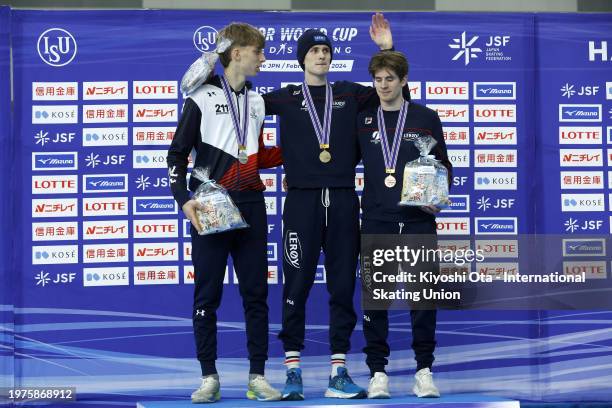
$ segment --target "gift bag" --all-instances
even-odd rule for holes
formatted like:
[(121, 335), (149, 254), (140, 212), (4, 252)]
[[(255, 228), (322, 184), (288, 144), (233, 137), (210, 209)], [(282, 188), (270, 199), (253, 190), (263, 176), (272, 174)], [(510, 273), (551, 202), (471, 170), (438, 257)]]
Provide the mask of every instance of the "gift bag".
[(434, 205), (440, 208), (445, 208), (450, 204), (448, 182), (448, 171), (434, 156), (429, 154), (437, 142), (432, 136), (422, 136), (415, 140), (414, 143), (420, 153), (420, 158), (407, 163), (404, 168), (403, 182), (400, 205), (409, 206), (417, 206)]
[(194, 177), (202, 182), (198, 187), (192, 198), (197, 201), (202, 205), (202, 209), (197, 209), (196, 211), (202, 230), (198, 235), (205, 235), (217, 233), (235, 229), (245, 228), (249, 227), (242, 216), (239, 210), (231, 198), (226, 189), (221, 186), (209, 178), (209, 171), (199, 167), (193, 170), (191, 177)]

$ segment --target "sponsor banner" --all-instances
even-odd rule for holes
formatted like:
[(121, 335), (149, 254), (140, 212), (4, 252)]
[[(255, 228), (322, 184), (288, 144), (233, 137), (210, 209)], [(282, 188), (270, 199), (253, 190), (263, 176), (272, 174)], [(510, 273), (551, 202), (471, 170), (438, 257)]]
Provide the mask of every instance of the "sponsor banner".
[(32, 241), (51, 241), (74, 240), (78, 239), (78, 222), (41, 222), (32, 224)]
[[(186, 284), (194, 284), (195, 277), (194, 273), (194, 269), (193, 265), (184, 265), (183, 268), (183, 283)], [(227, 273), (226, 276), (227, 278)], [(223, 282), (226, 283), (228, 282)]]
[(606, 256), (606, 242), (604, 238), (589, 239), (585, 238), (574, 238), (570, 239), (563, 239), (562, 245), (563, 249), (563, 257), (581, 257)]
[[(418, 100), (422, 99), (421, 92), (422, 94), (422, 87), (421, 82), (408, 81), (408, 85), (410, 93), (411, 100)], [(373, 84), (369, 82), (368, 86), (373, 86)]]
[(504, 275), (511, 276), (519, 274), (519, 264), (516, 262), (480, 262), (476, 264), (476, 271), (481, 275), (491, 276), (495, 280), (499, 279), (503, 279)]
[(128, 81), (108, 81), (106, 82), (83, 82), (83, 100), (124, 100), (128, 99)]
[(177, 104), (133, 104), (132, 115), (132, 121), (137, 123), (140, 122), (177, 122), (178, 118), (178, 108)]
[(83, 193), (98, 193), (121, 192), (127, 192), (128, 187), (127, 182), (127, 174), (98, 174), (94, 175), (83, 175)]
[(133, 277), (134, 285), (146, 285), (169, 284), (179, 284), (179, 270), (178, 266), (138, 266), (133, 268), (134, 277)]
[(133, 134), (132, 141), (133, 145), (138, 146), (146, 145), (163, 146), (170, 146), (175, 134), (176, 127), (145, 127), (137, 126), (133, 128), (132, 136)]
[(82, 145), (85, 147), (111, 147), (128, 146), (128, 128), (124, 127), (118, 127), (116, 128), (83, 128), (82, 135)]
[(469, 122), (470, 118), (469, 111), (469, 104), (427, 104), (426, 106), (431, 109), (436, 111), (440, 119), (443, 123), (465, 123)]
[(78, 82), (32, 82), (32, 101), (73, 101), (78, 100)]
[(178, 261), (179, 250), (178, 247), (178, 243), (174, 242), (169, 243), (165, 242), (163, 243), (137, 243), (133, 244), (134, 261), (138, 262), (159, 261)]
[(85, 105), (82, 107), (83, 117), (83, 123), (123, 123), (128, 122), (128, 104), (107, 104), (105, 105)]
[(603, 149), (559, 149), (560, 161), (560, 167), (598, 167), (603, 166)]
[(32, 124), (74, 124), (78, 123), (78, 105), (32, 105)]
[(470, 167), (470, 150), (465, 150), (449, 149), (447, 152), (450, 161), (454, 167), (459, 168), (466, 168)]
[(93, 197), (89, 198), (87, 197), (82, 199), (82, 203), (83, 217), (114, 216), (123, 216), (128, 215), (128, 197)]
[(437, 231), (439, 235), (470, 235), (470, 217), (438, 217), (436, 220), (437, 227)]
[(96, 240), (119, 239), (127, 239), (129, 234), (128, 224), (127, 220), (100, 220), (96, 221), (83, 221), (83, 240)]
[(586, 278), (587, 279), (603, 279), (607, 278), (607, 268), (606, 261), (592, 261), (588, 262), (584, 261), (564, 261), (563, 264), (563, 275), (578, 275), (584, 273)]
[(492, 258), (517, 258), (519, 254), (518, 249), (518, 240), (512, 240), (497, 239), (493, 240), (475, 240), (475, 245), (476, 249), (481, 251), (485, 259)]
[(474, 172), (474, 190), (517, 190), (517, 172)]
[(561, 189), (603, 189), (604, 185), (604, 171), (560, 171), (561, 185)]
[(77, 170), (78, 164), (77, 152), (55, 152), (51, 153), (33, 152), (32, 155), (32, 171), (54, 171), (73, 170)]
[(474, 127), (474, 144), (479, 145), (517, 145), (517, 131), (515, 127)]
[(83, 286), (88, 287), (111, 286), (125, 286), (129, 285), (129, 267), (106, 267), (104, 268), (83, 268)]
[(517, 217), (474, 217), (475, 229), (475, 234), (480, 235), (478, 234), (494, 235), (517, 234)]
[(78, 193), (78, 180), (76, 175), (54, 175), (52, 176), (32, 176), (32, 194), (74, 194)]
[(173, 214), (178, 214), (178, 205), (172, 196), (152, 196), (148, 197), (133, 197), (133, 215), (150, 215)]
[(442, 210), (443, 213), (470, 213), (470, 195), (449, 195), (450, 203), (449, 207)]
[(268, 270), (267, 281), (268, 285), (273, 284), (278, 284), (279, 281), (278, 276), (278, 266), (274, 265), (270, 265), (268, 266)]
[(466, 251), (472, 248), (469, 240), (460, 240), (438, 239), (438, 248), (442, 251)]
[(562, 212), (600, 212), (605, 211), (605, 201), (604, 194), (561, 194), (562, 208)]
[[(166, 159), (168, 154), (168, 150), (133, 150), (133, 168), (138, 169), (166, 169), (168, 165)], [(190, 167), (194, 166), (193, 165), (191, 160), (191, 162)]]
[(174, 219), (149, 219), (143, 220), (137, 219), (139, 220), (133, 220), (133, 237), (137, 239), (150, 238), (178, 238), (178, 220)]
[(469, 86), (468, 82), (426, 82), (426, 98), (429, 100), (469, 100)]
[(603, 140), (602, 131), (602, 127), (580, 126), (559, 126), (559, 144), (566, 145), (581, 145), (602, 144)]
[(516, 82), (473, 82), (473, 100), (516, 100)]
[(583, 105), (569, 104), (559, 104), (559, 122), (602, 122), (602, 105), (600, 104)]
[(132, 86), (132, 96), (134, 100), (147, 99), (178, 99), (178, 86), (177, 81), (133, 81)]
[(74, 264), (78, 263), (78, 245), (60, 245), (56, 246), (32, 246), (32, 265), (38, 265), (63, 264)]
[(59, 217), (76, 217), (78, 214), (78, 200), (75, 198), (68, 198), (64, 199), (32, 199), (32, 218)]
[(266, 196), (265, 198), (264, 196), (266, 208), (266, 213), (269, 215), (276, 215), (277, 213), (277, 198), (275, 197)]
[(473, 122), (517, 122), (516, 105), (512, 104), (484, 105), (474, 104), (473, 107)]
[(278, 146), (277, 145), (277, 129), (275, 128), (264, 128), (262, 132), (262, 138), (265, 146), (270, 147)]
[(484, 150), (474, 150), (474, 167), (510, 168), (517, 167), (517, 149), (488, 149)]
[(268, 261), (278, 261), (278, 247), (277, 249), (278, 244), (275, 242), (268, 242), (267, 245), (267, 257)]
[(129, 262), (129, 249), (127, 243), (115, 243), (113, 244), (103, 244), (83, 245), (83, 263), (112, 263)]
[(364, 173), (360, 172), (356, 172), (355, 175), (355, 188), (357, 192), (362, 192), (365, 186)]
[(192, 246), (191, 242), (183, 242), (182, 247), (183, 245), (183, 261), (188, 261), (192, 259), (191, 257), (192, 251)]
[(260, 177), (262, 181), (262, 182), (266, 188), (265, 192), (276, 192), (278, 191), (277, 186), (277, 179), (278, 175), (274, 173), (260, 173)]
[(445, 126), (443, 129), (443, 133), (444, 139), (446, 144), (450, 146), (455, 145), (470, 145), (470, 127), (459, 127)]

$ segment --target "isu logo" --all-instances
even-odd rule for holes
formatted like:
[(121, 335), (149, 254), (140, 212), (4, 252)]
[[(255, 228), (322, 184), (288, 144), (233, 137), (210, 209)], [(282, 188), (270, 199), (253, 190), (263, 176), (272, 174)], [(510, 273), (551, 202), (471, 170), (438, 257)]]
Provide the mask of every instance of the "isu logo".
[(76, 55), (77, 49), (76, 39), (67, 31), (61, 28), (52, 28), (43, 32), (38, 39), (37, 48), (40, 58), (47, 64), (51, 66), (58, 67), (64, 66), (70, 63)]

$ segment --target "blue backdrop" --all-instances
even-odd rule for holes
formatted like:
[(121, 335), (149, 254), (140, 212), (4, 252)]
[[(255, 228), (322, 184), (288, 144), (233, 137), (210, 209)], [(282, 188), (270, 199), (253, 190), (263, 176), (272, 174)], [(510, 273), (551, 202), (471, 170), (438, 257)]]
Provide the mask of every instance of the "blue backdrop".
[[(3, 310), (11, 311), (10, 292), (14, 297), (15, 348), (11, 351), (11, 337), (2, 337), (5, 381), (12, 381), (12, 361), (15, 357), (15, 381), (22, 385), (76, 386), (78, 394), (129, 394), (152, 397), (184, 395), (198, 384), (199, 368), (195, 356), (191, 325), (192, 272), (186, 223), (170, 196), (164, 160), (183, 101), (177, 82), (192, 61), (211, 47), (216, 31), (231, 21), (247, 21), (266, 34), (266, 66), (253, 82), (261, 94), (304, 78), (295, 61), (296, 40), (306, 27), (325, 28), (335, 44), (331, 80), (345, 79), (368, 83), (367, 62), (376, 49), (368, 36), (369, 15), (353, 13), (310, 13), (178, 11), (140, 11), (11, 11), (14, 101), (12, 139), (3, 127), (2, 137), (15, 144), (15, 153), (1, 165), (11, 165), (14, 234), (3, 234), (3, 252), (12, 247), (2, 299)], [(448, 149), (455, 167), (452, 192), (454, 205), (438, 218), (440, 234), (484, 234), (492, 224), (504, 232), (503, 239), (516, 239), (517, 234), (570, 232), (567, 225), (598, 225), (599, 234), (610, 231), (606, 145), (610, 139), (610, 83), (605, 83), (612, 52), (606, 50), (612, 19), (609, 15), (483, 14), (389, 13), (396, 49), (406, 53), (410, 61), (409, 79), (413, 100), (437, 109), (443, 122)], [(436, 378), (443, 392), (479, 392), (531, 400), (610, 400), (610, 313), (517, 311), (511, 312), (443, 312), (439, 314)], [(219, 368), (226, 393), (243, 392), (247, 369), (243, 316), (231, 262), (219, 316)], [(280, 329), (282, 168), (263, 173), (268, 188), (271, 346), (267, 374), (275, 384), (283, 381), (282, 349), (275, 335)], [(306, 349), (304, 353), (306, 391), (312, 395), (324, 388), (329, 357), (325, 273), (321, 265), (308, 305)], [(408, 313), (396, 313), (391, 317), (391, 374), (407, 376), (414, 370)], [(365, 385), (368, 376), (362, 353), (363, 341), (360, 324), (353, 337), (349, 366), (355, 379)], [(0, 81), (2, 126), (8, 126), (7, 74)], [(278, 144), (277, 121), (269, 116), (264, 134), (268, 145)], [(584, 124), (575, 118), (588, 119), (599, 139), (574, 140)], [(391, 387), (396, 394), (409, 393), (404, 381), (396, 380)], [(8, 34), (0, 32), (0, 48), (3, 64)], [(0, 28), (8, 27), (8, 9), (0, 12)], [(7, 312), (3, 324), (11, 334), (12, 315)], [(363, 188), (363, 169), (358, 167), (357, 189)], [(585, 177), (600, 184), (585, 190)], [(603, 261), (604, 279), (608, 279), (608, 261)]]

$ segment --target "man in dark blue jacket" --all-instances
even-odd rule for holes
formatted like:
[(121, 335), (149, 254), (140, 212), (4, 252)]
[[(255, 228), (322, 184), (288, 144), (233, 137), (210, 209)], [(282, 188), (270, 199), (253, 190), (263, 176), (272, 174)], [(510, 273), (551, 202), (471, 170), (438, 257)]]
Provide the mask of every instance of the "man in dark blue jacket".
[[(372, 57), (369, 66), (369, 72), (373, 78), (375, 87), (380, 99), (380, 107), (360, 112), (357, 121), (359, 145), (363, 161), (365, 183), (361, 202), (363, 214), (361, 234), (424, 234), (435, 239), (436, 233), (435, 215), (441, 210), (435, 206), (411, 207), (397, 206), (401, 196), (405, 164), (418, 158), (420, 153), (412, 141), (421, 136), (431, 136), (438, 142), (431, 153), (447, 168), (450, 177), (452, 166), (448, 158), (440, 120), (436, 112), (428, 108), (405, 99), (401, 92), (407, 81), (408, 63), (403, 54), (393, 51), (383, 51)], [(367, 345), (364, 349), (371, 376), (368, 392), (368, 398), (389, 398), (388, 380), (385, 370), (390, 350), (387, 341), (389, 320), (387, 310), (364, 310), (363, 327)], [(434, 359), (436, 316), (436, 310), (411, 310), (413, 340), (412, 345), (417, 363), (416, 381), (413, 391), (419, 397), (439, 397), (439, 392), (432, 379), (431, 368)]]
[[(359, 202), (355, 190), (355, 167), (359, 160), (355, 119), (360, 110), (378, 105), (378, 98), (373, 88), (346, 81), (329, 82), (327, 76), (331, 65), (333, 47), (327, 35), (319, 30), (307, 30), (298, 41), (297, 53), (298, 61), (304, 70), (304, 82), (299, 86), (291, 85), (263, 96), (267, 115), (278, 115), (280, 122), (280, 141), (288, 190), (283, 212), (283, 267), (284, 281), (282, 330), (279, 335), (284, 345), (287, 380), (282, 399), (299, 400), (304, 399), (300, 365), (300, 353), (304, 347), (305, 325), (305, 305), (314, 280), (321, 248), (325, 255), (326, 282), (329, 293), (330, 320), (331, 374), (325, 396), (333, 398), (365, 398), (366, 391), (352, 382), (345, 365), (346, 354), (350, 349), (350, 337), (357, 321), (353, 302), (359, 246)], [(393, 44), (389, 24), (380, 13), (373, 16), (370, 32), (373, 41), (382, 49), (391, 49)]]

